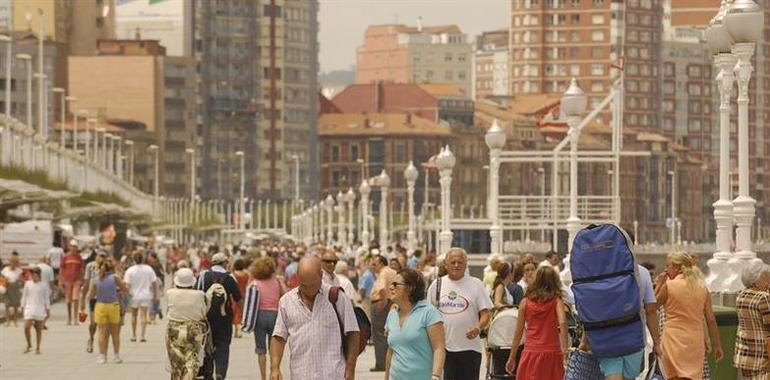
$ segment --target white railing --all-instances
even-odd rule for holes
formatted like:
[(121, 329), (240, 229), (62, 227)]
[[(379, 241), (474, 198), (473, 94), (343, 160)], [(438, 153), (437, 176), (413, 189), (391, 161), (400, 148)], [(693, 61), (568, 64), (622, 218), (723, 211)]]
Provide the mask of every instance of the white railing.
[[(554, 197), (549, 195), (544, 196), (530, 195), (525, 196), (513, 195), (499, 197), (499, 212), (501, 223), (505, 229), (514, 229), (526, 226), (537, 226), (546, 225), (563, 227), (569, 215), (569, 196), (556, 196), (554, 205)], [(578, 196), (578, 216), (583, 224), (598, 223), (605, 223), (614, 220), (613, 212), (615, 199), (611, 196), (586, 196)]]

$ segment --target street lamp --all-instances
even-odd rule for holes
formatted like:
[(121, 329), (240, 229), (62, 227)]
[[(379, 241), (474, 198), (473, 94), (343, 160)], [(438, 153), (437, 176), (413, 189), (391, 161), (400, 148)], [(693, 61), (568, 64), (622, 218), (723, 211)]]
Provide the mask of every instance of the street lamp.
[(345, 195), (339, 190), (335, 198), (337, 203), (336, 210), (338, 213), (337, 239), (338, 244), (341, 246), (346, 243), (345, 220), (345, 203), (346, 199)]
[(359, 204), (361, 209), (362, 218), (361, 229), (361, 240), (363, 248), (368, 250), (369, 246), (370, 239), (370, 233), (368, 229), (369, 195), (371, 189), (368, 183), (368, 180), (364, 177), (360, 186), (359, 187), (359, 191), (361, 195), (361, 200)]
[(196, 173), (195, 171), (196, 167), (195, 154), (195, 150), (191, 148), (186, 148), (185, 152), (190, 155), (191, 176), (190, 183), (190, 199), (193, 200), (195, 199), (196, 177)]
[(438, 255), (446, 254), (451, 247), (453, 236), (450, 225), (451, 199), (451, 191), (452, 171), (457, 159), (450, 150), (448, 144), (439, 154), (436, 159), (436, 165), (439, 171), (441, 190), (441, 220), (442, 224), (439, 236), (439, 247)]
[(346, 200), (348, 203), (348, 234), (347, 238), (348, 246), (353, 246), (355, 237), (354, 230), (354, 226), (353, 213), (356, 196), (351, 186), (348, 191), (346, 195)]
[(327, 221), (326, 225), (327, 229), (326, 236), (326, 245), (331, 246), (333, 239), (333, 214), (334, 200), (331, 194), (329, 194), (324, 201), (324, 204), (327, 216)]
[(60, 94), (60, 98), (61, 102), (60, 105), (60, 121), (61, 125), (59, 133), (60, 133), (60, 147), (64, 150), (65, 142), (65, 137), (64, 139), (65, 131), (66, 109), (66, 97), (65, 88), (55, 87), (51, 90), (54, 93)]
[(584, 92), (579, 87), (575, 78), (573, 78), (569, 87), (564, 94), (561, 99), (560, 105), (562, 112), (566, 117), (569, 126), (570, 146), (570, 198), (569, 217), (566, 224), (569, 235), (568, 242), (568, 248), (571, 252), (575, 236), (581, 227), (581, 221), (577, 215), (578, 181), (578, 146), (580, 133), (578, 126), (581, 120), (581, 115), (585, 111), (587, 104), (587, 99)]
[(159, 184), (159, 148), (156, 144), (151, 144), (148, 149), (154, 156), (154, 176), (153, 191), (155, 203), (155, 212), (157, 217), (158, 210)]
[(388, 188), (390, 185), (390, 178), (384, 168), (381, 173), (377, 178), (377, 183), (380, 187), (381, 196), (380, 207), (380, 233), (379, 240), (380, 249), (384, 251), (388, 242), (388, 209), (387, 204), (388, 192)]
[(245, 159), (244, 152), (239, 150), (235, 152), (236, 157), (238, 157), (240, 162), (240, 180), (239, 203), (240, 208), (239, 223), (239, 229), (242, 230), (245, 228), (243, 214), (244, 214), (244, 210), (245, 184)]
[(492, 224), (490, 228), (491, 250), (491, 254), (502, 254), (502, 234), (498, 210), (499, 182), (500, 155), (506, 143), (506, 134), (495, 119), (485, 136), (485, 141), (489, 149), (490, 159), (489, 174), (490, 178), (489, 182), (488, 199), (487, 203), (488, 207), (488, 213)]
[(295, 197), (295, 201), (299, 201), (300, 196), (299, 195), (300, 192), (299, 189), (300, 174), (299, 172), (300, 168), (299, 163), (299, 156), (295, 154), (291, 156), (291, 158), (294, 162), (295, 166), (294, 181), (295, 190), (294, 188)]
[(16, 59), (25, 62), (27, 70), (26, 77), (26, 116), (26, 123), (28, 128), (32, 128), (32, 73), (32, 67), (31, 62), (32, 58), (31, 54), (21, 53), (16, 55)]
[(676, 238), (677, 204), (677, 192), (678, 190), (676, 184), (676, 171), (671, 170), (666, 173), (672, 178), (671, 183), (671, 214), (670, 218), (671, 222), (670, 233), (670, 245), (676, 245)]
[[(76, 107), (77, 102), (77, 98), (72, 96), (65, 96), (65, 101), (70, 103), (69, 109), (73, 116), (72, 137), (72, 149), (77, 155), (77, 139), (78, 113), (79, 112)], [(62, 133), (64, 133), (64, 128), (62, 128)]]
[(544, 166), (537, 167), (537, 172), (540, 177), (541, 181), (540, 186), (541, 198), (540, 202), (541, 216), (540, 220), (541, 228), (540, 241), (545, 243), (545, 223), (547, 212), (545, 200), (546, 176)]
[(407, 193), (408, 215), (408, 229), (407, 234), (408, 248), (410, 252), (413, 252), (416, 248), (415, 222), (414, 197), (415, 186), (418, 176), (418, 171), (411, 160), (404, 171), (404, 177), (407, 183)]

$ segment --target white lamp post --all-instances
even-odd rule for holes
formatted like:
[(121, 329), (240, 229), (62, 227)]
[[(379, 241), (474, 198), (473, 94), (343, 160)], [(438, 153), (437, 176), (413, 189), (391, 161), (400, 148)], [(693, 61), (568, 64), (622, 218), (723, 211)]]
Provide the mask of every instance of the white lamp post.
[(389, 241), (388, 220), (388, 209), (387, 205), (388, 191), (390, 184), (390, 178), (384, 169), (383, 170), (377, 179), (377, 183), (380, 187), (381, 196), (380, 205), (380, 232), (379, 241), (380, 249), (384, 251)]
[(299, 160), (299, 156), (295, 154), (291, 156), (291, 158), (294, 162), (295, 166), (294, 175), (294, 197), (296, 201), (299, 201), (300, 196), (299, 195), (299, 186), (300, 176), (299, 169), (300, 171)]
[(491, 245), (490, 249), (492, 254), (500, 254), (503, 252), (502, 245), (502, 232), (499, 217), (498, 207), (500, 155), (506, 143), (506, 134), (495, 119), (491, 127), (487, 132), (485, 136), (485, 141), (489, 149), (490, 158), (488, 199), (487, 203), (488, 207), (487, 213), (492, 223), (490, 230)]
[(345, 215), (346, 211), (345, 206), (346, 196), (339, 190), (335, 199), (337, 203), (336, 210), (338, 213), (337, 238), (337, 243), (341, 246), (346, 245), (345, 219)]
[[(66, 96), (65, 100), (70, 103), (69, 107), (70, 113), (72, 113), (73, 117), (72, 136), (71, 134), (72, 142), (71, 144), (73, 152), (77, 153), (77, 138), (78, 114), (79, 110), (77, 110), (76, 106), (77, 102), (77, 98), (72, 96)], [(64, 127), (61, 132), (64, 133)]]
[(327, 216), (326, 231), (326, 245), (331, 247), (333, 240), (334, 236), (333, 231), (333, 214), (334, 200), (331, 194), (329, 194), (324, 201), (324, 204)]
[(133, 178), (134, 180), (134, 142), (131, 140), (127, 140), (125, 143), (127, 147), (128, 153), (128, 159), (127, 168), (128, 174), (127, 176), (129, 184), (132, 186), (134, 185)]
[(441, 231), (439, 234), (439, 240), (438, 255), (446, 254), (451, 247), (453, 236), (450, 225), (451, 211), (451, 191), (452, 171), (456, 161), (455, 157), (447, 145), (436, 158), (436, 165), (439, 171), (441, 190)]
[(26, 123), (28, 128), (33, 128), (32, 123), (32, 67), (31, 63), (32, 57), (30, 54), (21, 53), (16, 55), (16, 59), (25, 62), (27, 70), (26, 77), (26, 108)]
[(416, 249), (415, 218), (415, 212), (414, 197), (415, 185), (418, 178), (418, 171), (411, 160), (404, 171), (404, 177), (407, 183), (407, 193), (408, 215), (408, 225), (407, 238), (409, 251), (412, 252)]
[(581, 120), (581, 114), (585, 111), (587, 104), (587, 100), (585, 94), (577, 85), (577, 81), (573, 78), (569, 87), (562, 97), (560, 104), (562, 112), (566, 117), (569, 126), (570, 144), (570, 198), (569, 217), (566, 224), (569, 235), (568, 242), (568, 251), (571, 251), (575, 236), (581, 227), (581, 221), (577, 215), (578, 181), (578, 162), (577, 157), (579, 137), (580, 132), (578, 126)]
[(359, 191), (361, 194), (361, 200), (359, 204), (361, 209), (362, 218), (361, 229), (361, 239), (362, 245), (364, 249), (368, 249), (370, 240), (370, 233), (368, 229), (369, 194), (371, 189), (366, 178), (365, 177), (359, 187)]
[(113, 135), (114, 146), (112, 171), (117, 177), (122, 179), (123, 170), (122, 169), (122, 138), (117, 135)]
[(148, 149), (154, 156), (154, 180), (153, 187), (154, 185), (153, 191), (155, 204), (155, 208), (156, 218), (158, 215), (159, 210), (158, 208), (159, 186), (159, 152), (158, 154), (159, 149), (157, 145), (151, 144)]
[(671, 183), (671, 213), (670, 220), (671, 218), (670, 241), (670, 245), (675, 245), (677, 241), (676, 237), (677, 217), (677, 192), (676, 175), (676, 171), (671, 170), (666, 173), (672, 178)]
[[(5, 86), (5, 109), (4, 109), (6, 120), (10, 120), (11, 100), (12, 59), (13, 55), (13, 40), (10, 36), (0, 35), (0, 42), (7, 44), (5, 48), (6, 54), (6, 65), (5, 70), (6, 77)], [(3, 130), (3, 138), (2, 155), (4, 164), (10, 163), (12, 147), (11, 134), (10, 128), (6, 127)]]
[(243, 151), (236, 151), (235, 154), (238, 158), (240, 162), (240, 178), (239, 199), (239, 203), (240, 207), (239, 212), (239, 229), (242, 230), (245, 228), (244, 219), (244, 206), (243, 201), (245, 197), (245, 157)]
[(349, 189), (346, 196), (348, 214), (348, 218), (347, 220), (348, 224), (348, 228), (347, 243), (349, 247), (353, 245), (355, 237), (354, 228), (354, 207), (356, 196), (352, 188)]
[(196, 167), (195, 154), (195, 150), (190, 148), (186, 148), (185, 152), (190, 155), (190, 165), (191, 169), (190, 171), (191, 175), (190, 184), (190, 199), (194, 199), (195, 197), (196, 179), (196, 175), (195, 171)]

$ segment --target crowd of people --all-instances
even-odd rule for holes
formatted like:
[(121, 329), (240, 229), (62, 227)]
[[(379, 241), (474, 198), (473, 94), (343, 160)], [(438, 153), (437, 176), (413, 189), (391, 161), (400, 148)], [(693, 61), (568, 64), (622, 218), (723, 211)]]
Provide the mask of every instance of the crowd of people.
[[(559, 276), (561, 259), (552, 251), (541, 261), (530, 255), (491, 255), (480, 279), (470, 275), (467, 252), (457, 247), (443, 254), (410, 252), (399, 245), (380, 247), (373, 241), (367, 248), (300, 244), (289, 241), (264, 241), (251, 247), (202, 245), (156, 248), (151, 245), (127, 246), (119, 256), (92, 245), (52, 250), (38, 262), (24, 267), (14, 252), (0, 273), (0, 288), (5, 306), (6, 326), (15, 325), (22, 316), (27, 352), (41, 353), (41, 339), (50, 315), (51, 300), (61, 296), (67, 308), (67, 325), (87, 325), (86, 352), (98, 347), (97, 363), (120, 362), (121, 330), (130, 315), (130, 342), (147, 342), (146, 326), (166, 317), (165, 344), (171, 379), (223, 379), (227, 376), (232, 339), (253, 334), (255, 356), (261, 379), (282, 379), (281, 364), (288, 347), (291, 379), (354, 379), (360, 343), (370, 331), (376, 365), (369, 371), (381, 372), (386, 379), (478, 379), (483, 371), (482, 361), (489, 353), (483, 339), (491, 322), (501, 310), (516, 308), (518, 313), (505, 370), (517, 379), (559, 380), (564, 378), (570, 352), (592, 350), (586, 338), (574, 338), (575, 297)], [(665, 269), (658, 274), (651, 263), (640, 264), (637, 271), (643, 321), (650, 338), (649, 351), (657, 358), (666, 379), (708, 379), (707, 354), (719, 361), (724, 354), (709, 296), (695, 256), (680, 252), (668, 254)], [(745, 379), (770, 379), (770, 268), (757, 260), (746, 267), (741, 277), (746, 288), (736, 298), (739, 326), (733, 362)], [(606, 380), (634, 379), (643, 371), (644, 350), (630, 354), (596, 360)], [(359, 309), (372, 321), (368, 327), (357, 313)]]

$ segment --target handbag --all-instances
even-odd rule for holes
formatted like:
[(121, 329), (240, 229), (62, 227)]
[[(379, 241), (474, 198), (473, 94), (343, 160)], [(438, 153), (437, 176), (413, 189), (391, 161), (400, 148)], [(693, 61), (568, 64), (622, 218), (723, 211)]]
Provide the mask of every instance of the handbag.
[(597, 359), (592, 353), (583, 351), (573, 350), (569, 356), (567, 366), (565, 373), (564, 380), (604, 380), (604, 375), (603, 375)]
[(645, 378), (645, 380), (663, 380), (667, 379), (663, 376), (658, 359), (654, 359), (654, 360), (650, 370)]

